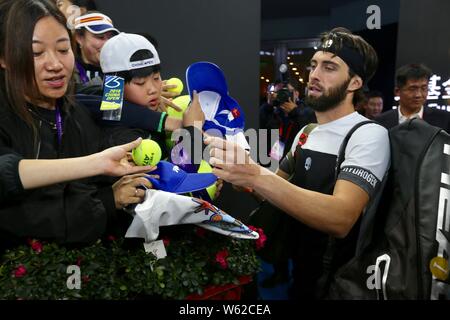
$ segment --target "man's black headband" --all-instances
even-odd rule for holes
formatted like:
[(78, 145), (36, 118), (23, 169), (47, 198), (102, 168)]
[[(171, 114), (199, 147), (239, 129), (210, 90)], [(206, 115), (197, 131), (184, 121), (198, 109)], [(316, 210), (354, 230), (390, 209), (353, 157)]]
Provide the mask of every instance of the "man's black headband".
[[(365, 83), (366, 77), (364, 70), (364, 59), (362, 55), (355, 49), (345, 45), (344, 41), (341, 39), (336, 39), (340, 36), (336, 34), (332, 34), (333, 36), (326, 39), (318, 50), (329, 52), (334, 54), (343, 60), (354, 73), (361, 77)], [(342, 44), (339, 49), (336, 42), (341, 40)]]

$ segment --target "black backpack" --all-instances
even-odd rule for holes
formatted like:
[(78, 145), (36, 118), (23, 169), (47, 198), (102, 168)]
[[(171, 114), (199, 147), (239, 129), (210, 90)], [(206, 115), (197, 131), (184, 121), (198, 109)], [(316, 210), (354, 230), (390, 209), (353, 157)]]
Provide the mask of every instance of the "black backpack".
[[(372, 206), (363, 213), (355, 257), (336, 271), (328, 289), (327, 299), (450, 299), (449, 263), (450, 247), (450, 135), (440, 128), (434, 127), (421, 120), (412, 119), (390, 130), (391, 156), (391, 164), (383, 191), (380, 195), (378, 206)], [(344, 145), (340, 152), (339, 158), (343, 157)]]

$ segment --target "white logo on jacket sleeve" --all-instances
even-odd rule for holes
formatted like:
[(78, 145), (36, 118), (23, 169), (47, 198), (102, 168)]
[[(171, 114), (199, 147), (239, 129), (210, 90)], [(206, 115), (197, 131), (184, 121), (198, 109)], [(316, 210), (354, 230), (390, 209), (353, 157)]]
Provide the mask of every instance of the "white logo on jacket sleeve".
[(362, 168), (354, 167), (344, 167), (341, 172), (344, 172), (349, 173), (358, 177), (359, 177), (367, 182), (374, 188), (378, 182), (378, 181), (377, 177), (368, 171)]

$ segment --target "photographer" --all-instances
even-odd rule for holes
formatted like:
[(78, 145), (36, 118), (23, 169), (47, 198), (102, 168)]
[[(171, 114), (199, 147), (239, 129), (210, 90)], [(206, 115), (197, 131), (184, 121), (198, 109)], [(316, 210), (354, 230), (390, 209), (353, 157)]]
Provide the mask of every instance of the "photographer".
[(267, 137), (268, 154), (273, 158), (279, 161), (283, 158), (291, 147), (294, 139), (300, 128), (310, 123), (315, 123), (316, 119), (313, 110), (308, 107), (305, 107), (299, 98), (299, 91), (291, 84), (287, 82), (276, 81), (273, 85), (269, 85), (267, 97), (267, 102), (260, 106), (260, 129), (265, 129), (269, 130), (274, 129), (279, 129), (279, 136), (274, 145), (270, 145), (270, 136)]

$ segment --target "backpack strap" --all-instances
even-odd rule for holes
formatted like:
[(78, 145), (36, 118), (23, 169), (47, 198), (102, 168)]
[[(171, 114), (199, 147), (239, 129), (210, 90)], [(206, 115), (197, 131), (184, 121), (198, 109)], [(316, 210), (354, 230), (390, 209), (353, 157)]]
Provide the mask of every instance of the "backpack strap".
[(371, 120), (366, 120), (368, 121), (363, 121), (358, 123), (352, 127), (352, 128), (347, 134), (341, 144), (338, 155), (335, 170), (335, 181), (337, 181), (338, 175), (340, 172), (340, 168), (345, 159), (345, 151), (348, 143), (350, 139), (354, 132), (362, 126), (364, 125), (374, 123), (372, 124), (377, 124), (376, 122)]
[[(326, 295), (333, 276), (331, 272), (332, 268), (333, 259), (335, 255), (336, 251), (336, 240), (333, 236), (329, 236), (329, 238), (325, 252), (322, 260), (323, 274), (319, 280), (318, 285), (318, 289), (316, 294), (318, 298), (324, 298)], [(351, 137), (355, 131), (359, 128), (364, 125), (373, 123), (376, 124), (376, 122), (369, 120), (358, 123), (352, 127), (345, 137), (340, 146), (336, 163), (335, 172), (335, 181), (336, 183), (340, 170), (340, 168), (345, 159), (345, 151), (348, 143)]]
[(312, 130), (318, 126), (318, 123), (311, 123), (307, 125), (303, 131), (304, 134), (309, 135), (312, 131)]
[[(284, 163), (285, 167), (283, 171), (285, 171), (292, 177), (295, 170), (296, 163), (296, 155), (293, 156), (290, 151), (286, 154), (285, 158), (286, 162)], [(303, 144), (305, 143), (307, 138), (309, 135), (318, 125), (317, 123), (311, 123), (307, 125), (303, 129), (302, 133), (299, 138), (299, 141)], [(300, 141), (301, 140), (303, 136), (305, 141)], [(297, 148), (295, 152), (296, 154), (297, 150)]]
[[(372, 205), (365, 208), (364, 214), (366, 218), (361, 221), (360, 230), (357, 240), (356, 254), (358, 254), (367, 246), (370, 241), (372, 237), (374, 218), (378, 204), (381, 198), (381, 194), (379, 192), (372, 201)], [(378, 123), (370, 120), (366, 120), (368, 121), (363, 121), (355, 125), (348, 133), (341, 144), (338, 156), (337, 162), (337, 166), (335, 172), (335, 180), (337, 180), (340, 170), (342, 164), (345, 159), (345, 151), (348, 143), (351, 137), (356, 130), (362, 126), (368, 124), (372, 123), (380, 125)], [(386, 172), (381, 183), (378, 186), (378, 188), (384, 189), (387, 179), (388, 172)], [(361, 232), (362, 229), (365, 232)]]

